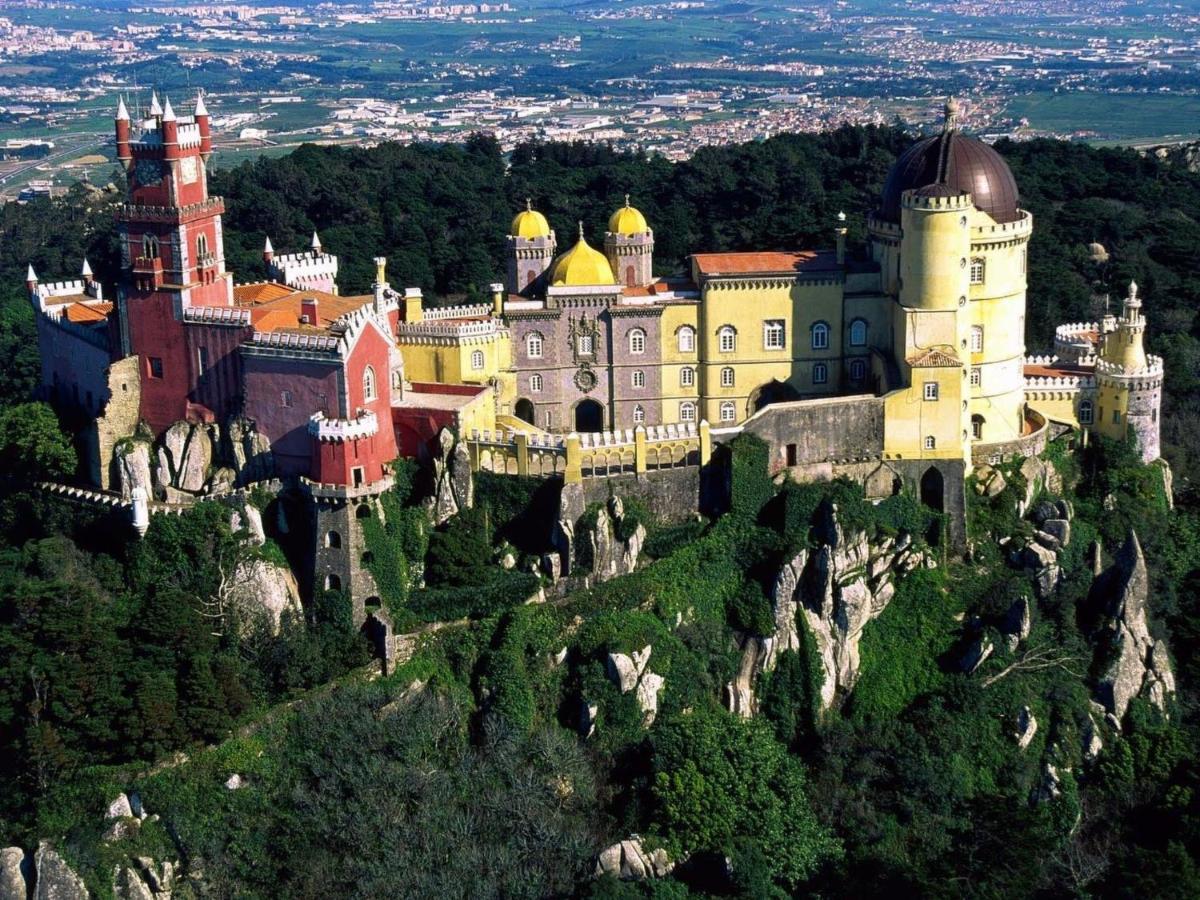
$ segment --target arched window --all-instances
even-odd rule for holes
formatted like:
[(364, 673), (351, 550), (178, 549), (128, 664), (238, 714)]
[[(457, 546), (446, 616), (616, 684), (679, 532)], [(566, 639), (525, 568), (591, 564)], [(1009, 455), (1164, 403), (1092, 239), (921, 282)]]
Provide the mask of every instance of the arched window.
[(635, 328), (630, 331), (628, 336), (629, 344), (629, 352), (632, 354), (642, 354), (645, 352), (646, 334), (644, 330), (640, 328)]
[(726, 423), (735, 421), (736, 417), (736, 407), (734, 403), (729, 401), (725, 401), (720, 404), (720, 421)]
[(969, 374), (969, 383), (971, 387), (980, 387), (982, 380), (981, 367), (971, 367)]
[(865, 378), (866, 372), (866, 363), (862, 360), (853, 360), (850, 365), (850, 376), (852, 381), (859, 382)]
[(985, 423), (984, 417), (980, 415), (973, 415), (971, 420), (972, 426), (972, 435), (975, 440), (982, 440), (983, 434), (983, 427)]
[(695, 351), (695, 329), (690, 326), (685, 325), (680, 328), (677, 333), (678, 345), (679, 352), (684, 353), (691, 353)]
[(734, 386), (735, 382), (735, 370), (731, 367), (725, 367), (721, 369), (720, 378), (720, 383), (723, 388), (729, 388)]
[(159, 245), (156, 237), (149, 235), (143, 236), (143, 251), (142, 255), (147, 259), (155, 259), (159, 257)]
[(823, 322), (818, 322), (813, 325), (811, 329), (811, 347), (815, 350), (824, 350), (828, 348), (829, 344), (829, 326)]
[(736, 331), (731, 325), (724, 325), (718, 331), (718, 344), (720, 352), (734, 352), (736, 348)]
[(532, 359), (542, 358), (543, 353), (543, 337), (540, 333), (532, 332), (526, 336), (526, 346), (527, 356)]
[(641, 370), (635, 370), (632, 374), (632, 386), (635, 388), (645, 388), (645, 372)]
[(682, 387), (693, 387), (695, 384), (695, 369), (691, 367), (685, 366), (680, 371), (680, 383)]
[(856, 319), (851, 322), (849, 333), (849, 342), (851, 346), (856, 347), (867, 346), (868, 327), (866, 321), (862, 319)]
[(632, 264), (626, 267), (626, 272), (625, 281), (626, 285), (632, 287), (636, 285), (636, 279), (635, 268)]
[(923, 445), (925, 450), (932, 450), (936, 449), (936, 440), (934, 436), (930, 435), (925, 437)]
[(812, 376), (814, 384), (826, 384), (828, 381), (828, 369), (826, 363), (817, 363), (813, 365)]
[(341, 580), (339, 576), (331, 573), (326, 575), (324, 581), (324, 588), (328, 591), (337, 591), (341, 589)]
[(371, 517), (371, 509), (370, 505), (366, 503), (362, 503), (356, 507), (355, 513), (357, 519), (366, 519)]
[(541, 392), (543, 389), (543, 376), (536, 373), (530, 376), (529, 384), (531, 392)]
[(208, 247), (207, 236), (204, 234), (199, 234), (196, 239), (196, 250), (198, 259), (208, 255)]
[(786, 346), (785, 335), (785, 326), (783, 320), (768, 320), (763, 323), (763, 343), (764, 349), (782, 349)]
[(326, 533), (324, 541), (324, 546), (329, 549), (341, 549), (341, 538), (340, 533), (334, 530), (331, 530)]
[(973, 285), (983, 284), (985, 279), (985, 259), (977, 257), (971, 259), (970, 266), (970, 283)]
[(375, 372), (372, 366), (369, 365), (365, 367), (363, 375), (363, 394), (364, 402), (374, 401), (377, 397)]
[(645, 422), (645, 413), (644, 408), (640, 405), (635, 405), (633, 412), (633, 420), (635, 424), (641, 424)]
[(479, 371), (484, 369), (485, 358), (482, 350), (476, 350), (471, 353), (471, 366), (474, 371)]
[(1081, 424), (1092, 424), (1094, 415), (1094, 411), (1093, 402), (1089, 399), (1085, 399), (1080, 402), (1079, 413), (1079, 419)]
[(696, 417), (696, 405), (691, 402), (685, 402), (680, 405), (680, 417), (681, 421), (686, 423), (695, 421)]
[(971, 327), (970, 342), (970, 350), (974, 353), (979, 353), (983, 351), (984, 345), (984, 331), (983, 326), (977, 325)]

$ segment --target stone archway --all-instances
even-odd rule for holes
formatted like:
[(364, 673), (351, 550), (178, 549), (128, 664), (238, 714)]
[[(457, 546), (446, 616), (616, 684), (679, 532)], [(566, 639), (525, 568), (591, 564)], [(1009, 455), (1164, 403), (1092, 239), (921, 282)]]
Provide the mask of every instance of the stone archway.
[(536, 425), (536, 417), (534, 405), (528, 398), (521, 398), (515, 403), (514, 410), (516, 417), (531, 425)]
[(920, 481), (920, 495), (922, 503), (939, 512), (945, 512), (944, 499), (944, 478), (941, 472), (937, 467), (931, 466), (923, 474)]
[(777, 380), (773, 380), (757, 387), (750, 395), (748, 399), (748, 414), (752, 415), (772, 404), (797, 400), (801, 399), (798, 391), (788, 383)]
[(597, 401), (589, 398), (581, 401), (576, 405), (574, 412), (575, 432), (599, 432), (604, 430), (604, 407)]

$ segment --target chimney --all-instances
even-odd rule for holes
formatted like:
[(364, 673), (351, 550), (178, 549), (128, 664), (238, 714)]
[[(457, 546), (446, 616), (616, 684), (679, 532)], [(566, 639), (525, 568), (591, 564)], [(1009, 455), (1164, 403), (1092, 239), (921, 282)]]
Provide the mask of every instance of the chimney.
[(319, 324), (318, 315), (318, 301), (316, 297), (310, 295), (301, 298), (301, 323), (315, 326)]
[(492, 315), (498, 318), (503, 315), (504, 296), (504, 285), (501, 283), (494, 283), (490, 285), (490, 289), (492, 300)]
[(375, 282), (376, 285), (386, 285), (386, 265), (387, 261), (386, 257), (380, 256), (376, 256), (374, 262), (376, 267)]

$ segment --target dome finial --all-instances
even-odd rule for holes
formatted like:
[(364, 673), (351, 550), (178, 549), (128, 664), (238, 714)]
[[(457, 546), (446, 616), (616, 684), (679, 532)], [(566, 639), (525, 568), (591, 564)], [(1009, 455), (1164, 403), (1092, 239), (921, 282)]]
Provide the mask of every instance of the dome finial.
[(526, 210), (532, 212), (532, 205), (531, 198), (527, 196), (526, 201)]
[(624, 196), (625, 206), (626, 208), (630, 208), (630, 194), (626, 193)]
[(584, 228), (582, 220), (579, 220), (578, 224), (579, 240), (584, 242), (585, 238), (584, 233)]
[(1131, 280), (1129, 287), (1129, 292), (1128, 296), (1131, 303), (1137, 301), (1139, 288), (1135, 280)]
[(944, 131), (953, 131), (958, 129), (958, 119), (960, 112), (960, 107), (959, 103), (955, 97), (951, 96), (947, 100), (944, 107)]

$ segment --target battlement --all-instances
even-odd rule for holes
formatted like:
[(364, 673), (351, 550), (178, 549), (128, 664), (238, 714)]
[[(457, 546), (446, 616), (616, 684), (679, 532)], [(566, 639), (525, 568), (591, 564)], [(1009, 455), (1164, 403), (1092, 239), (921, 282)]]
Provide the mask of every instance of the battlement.
[(424, 321), (466, 318), (489, 318), (493, 312), (490, 304), (472, 304), (455, 306), (424, 308), (422, 313)]
[(117, 209), (116, 217), (119, 222), (157, 222), (171, 224), (180, 224), (226, 212), (222, 197), (211, 197), (203, 201), (179, 207), (172, 207), (124, 203)]
[(1127, 367), (1101, 359), (1096, 361), (1096, 372), (1100, 375), (1110, 377), (1134, 379), (1143, 378), (1161, 378), (1164, 373), (1163, 361), (1160, 356), (1147, 356), (1147, 365), (1143, 367)]
[(902, 203), (905, 208), (933, 212), (963, 211), (971, 208), (973, 204), (971, 195), (967, 193), (948, 193), (944, 195), (930, 196), (921, 196), (921, 190), (907, 191), (902, 195)]
[(251, 323), (251, 312), (247, 309), (231, 307), (205, 307), (188, 307), (183, 310), (183, 318), (186, 323), (225, 325), (239, 327), (249, 327)]
[(328, 418), (321, 412), (314, 413), (310, 418), (307, 428), (310, 435), (319, 441), (328, 442), (341, 442), (366, 438), (375, 435), (378, 431), (378, 423), (376, 415), (371, 410), (363, 410), (353, 419)]
[(971, 242), (1004, 241), (1027, 237), (1032, 234), (1033, 224), (1033, 216), (1027, 212), (1021, 210), (1021, 217), (1015, 221), (1004, 223), (995, 223), (988, 225), (976, 225), (971, 230)]
[(340, 343), (337, 337), (321, 334), (306, 334), (291, 332), (254, 332), (246, 349), (259, 348), (267, 350), (292, 351), (304, 351), (324, 353), (336, 352)]
[(102, 289), (99, 282), (93, 281), (89, 283), (82, 280), (72, 280), (55, 282), (38, 283), (33, 292), (39, 301), (66, 296), (84, 296), (92, 300), (102, 301)]
[(461, 323), (448, 322), (416, 323), (400, 322), (397, 326), (397, 339), (403, 341), (448, 344), (464, 340), (492, 338), (507, 333), (507, 329), (503, 328), (497, 320), (490, 318), (484, 321)]

